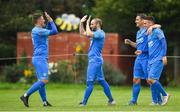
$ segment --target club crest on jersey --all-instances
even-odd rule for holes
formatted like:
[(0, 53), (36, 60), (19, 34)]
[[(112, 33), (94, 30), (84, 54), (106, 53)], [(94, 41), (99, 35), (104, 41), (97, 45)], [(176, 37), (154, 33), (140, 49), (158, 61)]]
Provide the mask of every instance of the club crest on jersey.
[(149, 47), (152, 47), (153, 45), (153, 41), (149, 41), (148, 44)]
[(140, 38), (136, 40), (136, 42), (137, 44), (142, 43), (143, 43), (144, 39), (142, 38)]

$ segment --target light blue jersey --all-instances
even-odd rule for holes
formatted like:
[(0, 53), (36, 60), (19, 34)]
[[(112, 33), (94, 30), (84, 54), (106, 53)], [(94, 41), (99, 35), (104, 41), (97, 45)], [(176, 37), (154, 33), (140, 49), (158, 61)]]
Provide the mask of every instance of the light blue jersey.
[(142, 52), (143, 53), (139, 55), (138, 54), (137, 59), (148, 59), (148, 40), (146, 32), (147, 31), (146, 28), (139, 28), (141, 29), (137, 32), (136, 37), (136, 46), (137, 50), (141, 50)]
[(103, 63), (102, 50), (104, 46), (105, 36), (105, 34), (103, 30), (98, 30), (94, 32), (94, 37), (91, 39), (90, 46), (89, 50), (88, 55), (89, 62), (98, 62)]
[(163, 38), (165, 41), (165, 37), (164, 34), (162, 30), (158, 28), (155, 29), (154, 28), (152, 34), (148, 35), (148, 41), (149, 57), (149, 64), (151, 64), (159, 60), (162, 60), (163, 56), (167, 54), (166, 53), (167, 48), (163, 48), (163, 46), (166, 46), (166, 42), (163, 41), (162, 43)]
[(35, 26), (32, 30), (32, 41), (34, 49), (33, 56), (34, 57), (39, 57), (48, 58), (48, 36), (54, 34), (58, 33), (57, 32), (56, 26), (55, 26), (54, 22), (49, 22), (48, 24), (51, 29), (49, 29), (38, 27)]

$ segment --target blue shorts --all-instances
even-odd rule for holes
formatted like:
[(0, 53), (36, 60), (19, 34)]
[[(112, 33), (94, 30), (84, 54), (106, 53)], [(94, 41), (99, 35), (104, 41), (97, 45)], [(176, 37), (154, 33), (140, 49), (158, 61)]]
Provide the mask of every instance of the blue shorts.
[(32, 62), (35, 68), (36, 73), (38, 80), (48, 80), (48, 60), (45, 58), (37, 58), (33, 57), (32, 60)]
[(102, 67), (102, 63), (93, 63), (89, 62), (88, 64), (87, 73), (87, 81), (92, 81), (99, 80), (97, 81), (101, 80), (104, 80), (104, 76)]
[(135, 78), (146, 79), (148, 78), (148, 73), (147, 69), (148, 63), (148, 59), (136, 59), (134, 65), (133, 77)]
[(162, 60), (159, 60), (151, 64), (148, 64), (148, 79), (154, 79), (159, 80), (160, 77), (163, 69), (163, 65), (164, 67)]

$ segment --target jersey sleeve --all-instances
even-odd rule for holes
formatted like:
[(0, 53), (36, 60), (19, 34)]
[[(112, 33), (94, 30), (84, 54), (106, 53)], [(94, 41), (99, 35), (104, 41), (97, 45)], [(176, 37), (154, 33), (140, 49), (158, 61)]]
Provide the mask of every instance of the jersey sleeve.
[(58, 31), (54, 22), (52, 21), (50, 22), (48, 22), (48, 24), (50, 28), (50, 35), (53, 35), (58, 33)]
[(51, 29), (51, 25), (49, 21), (46, 26), (47, 27), (45, 28), (50, 30)]
[(94, 35), (93, 39), (94, 38), (98, 38), (96, 39), (100, 38), (104, 38), (104, 33), (100, 31), (96, 31), (93, 33)]
[(53, 35), (58, 33), (57, 29), (53, 21), (52, 22), (48, 22), (47, 27), (40, 30), (39, 33), (40, 36), (46, 36)]
[(158, 39), (160, 40), (164, 38), (165, 38), (165, 36), (162, 30), (158, 29), (156, 32)]
[(167, 43), (165, 38), (163, 38), (159, 41), (161, 41), (162, 47), (162, 52), (161, 50), (162, 54), (161, 52), (162, 56), (166, 56), (167, 48)]

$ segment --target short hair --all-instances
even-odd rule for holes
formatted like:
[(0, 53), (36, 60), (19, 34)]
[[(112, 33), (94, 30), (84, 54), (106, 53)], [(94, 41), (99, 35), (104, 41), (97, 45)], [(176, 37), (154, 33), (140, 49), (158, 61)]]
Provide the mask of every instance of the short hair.
[(147, 20), (148, 20), (154, 23), (156, 22), (154, 17), (152, 16), (148, 16), (144, 19)]
[(135, 16), (138, 16), (142, 19), (144, 19), (148, 16), (144, 13), (139, 13)]
[(35, 25), (36, 24), (38, 19), (42, 16), (44, 15), (41, 13), (34, 13), (32, 17), (32, 21)]
[(99, 18), (94, 18), (94, 20), (95, 20), (97, 24), (99, 24), (102, 29), (102, 20)]

